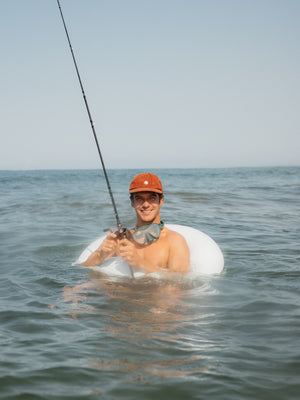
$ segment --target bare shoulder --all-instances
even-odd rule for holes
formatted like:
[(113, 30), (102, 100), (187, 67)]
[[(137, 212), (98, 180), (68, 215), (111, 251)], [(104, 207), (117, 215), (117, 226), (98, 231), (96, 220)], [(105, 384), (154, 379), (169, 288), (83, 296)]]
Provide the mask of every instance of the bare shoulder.
[(165, 232), (165, 234), (168, 240), (170, 240), (171, 243), (170, 244), (174, 243), (176, 245), (180, 245), (180, 244), (188, 246), (187, 245), (185, 238), (182, 235), (175, 231), (171, 230), (167, 228), (164, 228)]

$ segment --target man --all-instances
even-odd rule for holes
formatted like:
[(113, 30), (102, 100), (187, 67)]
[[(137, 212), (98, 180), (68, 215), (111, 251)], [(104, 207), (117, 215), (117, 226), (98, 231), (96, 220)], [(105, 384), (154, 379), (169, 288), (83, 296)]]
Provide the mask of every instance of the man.
[(166, 271), (164, 272), (174, 272), (185, 273), (189, 271), (190, 265), (190, 257), (188, 245), (185, 240), (180, 234), (165, 227), (160, 218), (160, 209), (163, 204), (163, 188), (160, 180), (156, 175), (149, 173), (143, 173), (136, 176), (132, 181), (129, 188), (131, 206), (135, 209), (136, 215), (136, 227), (130, 230), (128, 235), (124, 238), (120, 238), (117, 233), (109, 232), (104, 240), (96, 251), (92, 253), (82, 265), (91, 266), (99, 265), (104, 261), (112, 257), (119, 256), (127, 263), (131, 266), (139, 269), (146, 273)]

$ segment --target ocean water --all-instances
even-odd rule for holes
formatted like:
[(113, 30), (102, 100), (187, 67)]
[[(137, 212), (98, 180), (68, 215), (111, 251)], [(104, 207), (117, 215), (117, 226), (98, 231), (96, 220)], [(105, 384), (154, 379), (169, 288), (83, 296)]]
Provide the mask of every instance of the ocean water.
[[(161, 215), (165, 222), (192, 226), (210, 235), (221, 246), (225, 259), (225, 271), (218, 276), (178, 277), (159, 279), (150, 277), (134, 280), (127, 278), (112, 278), (72, 264), (84, 248), (106, 229), (115, 225), (113, 211), (102, 172), (93, 170), (51, 171), (0, 171), (0, 252), (1, 256), (0, 305), (0, 398), (5, 400), (70, 399), (173, 399), (226, 399), (235, 400), (258, 399), (300, 399), (300, 168), (285, 168), (257, 168), (156, 170), (165, 187), (165, 200)], [(126, 227), (134, 224), (134, 214), (128, 199), (128, 184), (138, 170), (111, 170), (109, 175), (121, 220)]]

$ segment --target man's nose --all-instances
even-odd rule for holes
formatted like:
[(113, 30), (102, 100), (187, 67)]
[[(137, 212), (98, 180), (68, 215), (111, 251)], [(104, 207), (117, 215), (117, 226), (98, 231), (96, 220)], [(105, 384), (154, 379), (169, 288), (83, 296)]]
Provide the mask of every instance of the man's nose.
[(150, 206), (150, 204), (149, 199), (148, 201), (147, 199), (143, 201), (142, 205), (145, 207), (146, 205), (146, 207)]

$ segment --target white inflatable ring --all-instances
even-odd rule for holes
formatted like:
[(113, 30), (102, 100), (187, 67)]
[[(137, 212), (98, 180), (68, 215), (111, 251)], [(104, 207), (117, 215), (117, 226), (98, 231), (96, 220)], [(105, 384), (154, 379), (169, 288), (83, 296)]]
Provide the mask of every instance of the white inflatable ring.
[[(219, 247), (214, 240), (204, 233), (196, 229), (186, 226), (180, 225), (166, 224), (165, 226), (169, 229), (176, 231), (184, 237), (189, 247), (190, 251), (191, 273), (198, 274), (218, 274), (223, 270), (224, 264), (224, 257)], [(100, 271), (108, 275), (117, 276), (131, 276), (130, 270), (128, 264), (123, 261), (120, 257), (115, 257), (106, 261), (100, 266), (92, 268)], [(99, 246), (106, 236), (102, 236), (90, 244), (82, 253), (76, 262), (76, 264), (80, 264), (86, 260), (90, 254), (96, 250)], [(144, 273), (138, 270), (134, 269), (134, 277), (140, 277), (145, 275)]]

